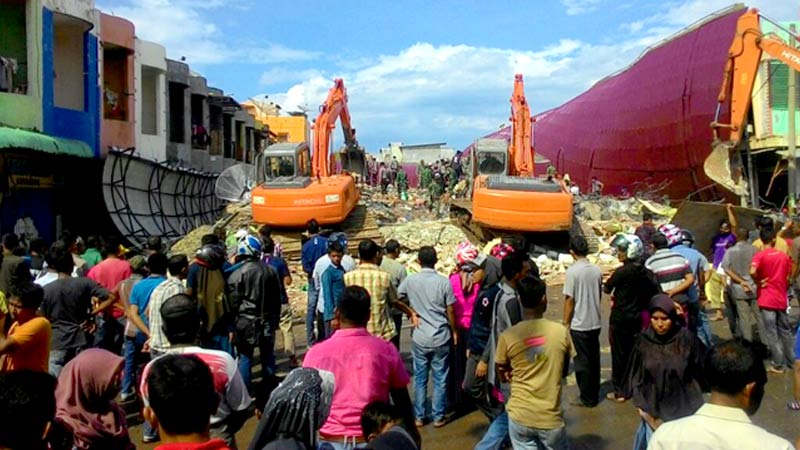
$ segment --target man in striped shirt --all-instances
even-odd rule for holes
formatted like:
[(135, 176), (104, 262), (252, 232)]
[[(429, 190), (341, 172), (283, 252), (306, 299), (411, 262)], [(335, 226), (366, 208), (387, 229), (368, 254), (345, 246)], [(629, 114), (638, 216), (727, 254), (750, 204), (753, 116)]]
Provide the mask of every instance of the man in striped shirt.
[(379, 269), (381, 254), (381, 248), (373, 241), (368, 239), (360, 243), (358, 248), (360, 262), (358, 267), (344, 275), (345, 286), (360, 286), (367, 290), (371, 299), (370, 318), (366, 328), (370, 334), (390, 341), (397, 333), (396, 328), (391, 316), (391, 306), (394, 306), (405, 313), (411, 318), (414, 312), (406, 305), (397, 300), (397, 291), (391, 281), (391, 275)]
[(645, 261), (645, 267), (654, 274), (660, 286), (663, 293), (671, 297), (678, 303), (685, 305), (689, 302), (688, 291), (693, 286), (695, 278), (688, 260), (684, 257), (668, 248), (668, 242), (666, 236), (659, 232), (652, 237), (651, 246), (654, 253)]

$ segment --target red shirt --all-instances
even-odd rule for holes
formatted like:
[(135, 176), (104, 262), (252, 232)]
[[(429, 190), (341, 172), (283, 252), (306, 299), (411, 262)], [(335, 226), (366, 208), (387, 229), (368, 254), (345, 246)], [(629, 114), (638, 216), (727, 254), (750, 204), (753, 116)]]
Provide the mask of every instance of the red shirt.
[(95, 281), (109, 291), (113, 291), (120, 282), (130, 277), (132, 273), (131, 267), (128, 261), (116, 258), (107, 258), (95, 266), (88, 272), (87, 277)]
[(155, 450), (230, 450), (225, 441), (218, 438), (214, 438), (204, 443), (176, 443), (162, 444), (155, 448)]
[[(790, 257), (785, 253), (774, 248), (767, 248), (756, 253), (753, 259), (751, 267), (756, 271), (754, 278), (758, 286), (757, 295), (757, 300), (759, 307), (772, 310), (785, 310), (787, 307), (787, 301), (788, 279), (792, 269), (792, 262)], [(761, 280), (766, 280), (765, 284)]]
[(336, 436), (363, 436), (360, 421), (362, 411), (367, 404), (374, 401), (388, 401), (390, 390), (406, 387), (410, 379), (399, 353), (392, 343), (383, 339), (370, 335), (365, 328), (350, 328), (336, 330), (331, 337), (309, 349), (303, 361), (303, 366), (333, 372), (335, 379), (335, 389), (328, 419), (319, 431), (325, 434)]

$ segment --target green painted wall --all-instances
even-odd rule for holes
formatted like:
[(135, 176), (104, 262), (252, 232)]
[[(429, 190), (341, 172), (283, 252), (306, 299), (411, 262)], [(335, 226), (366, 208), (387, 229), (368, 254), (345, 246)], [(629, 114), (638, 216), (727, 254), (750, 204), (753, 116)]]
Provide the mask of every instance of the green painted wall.
[[(788, 113), (788, 66), (777, 60), (769, 61), (769, 71), (770, 75), (769, 88), (769, 97), (770, 113), (772, 117), (772, 124), (773, 134), (783, 136), (787, 135), (789, 118)], [(774, 26), (770, 22), (762, 21), (762, 28), (765, 33), (775, 33), (785, 41), (789, 40), (786, 32)], [(797, 100), (796, 104), (798, 108), (795, 115), (795, 119), (796, 127), (800, 128), (800, 74), (796, 74), (796, 84), (798, 88), (796, 96)], [(793, 23), (798, 31), (800, 29), (800, 22), (782, 22), (781, 25), (788, 29)]]
[(42, 77), (41, 68), (42, 26), (42, 6), (40, 0), (29, 0), (25, 2), (0, 2), (0, 55), (17, 59), (19, 66), (14, 85), (27, 84), (27, 94), (0, 93), (0, 125), (29, 129), (42, 130), (42, 102), (41, 95)]

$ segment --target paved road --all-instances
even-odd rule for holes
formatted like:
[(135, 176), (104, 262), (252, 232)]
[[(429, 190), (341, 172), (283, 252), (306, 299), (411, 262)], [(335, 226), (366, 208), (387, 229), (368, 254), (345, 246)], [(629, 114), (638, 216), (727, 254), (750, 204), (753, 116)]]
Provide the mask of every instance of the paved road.
[[(568, 433), (572, 450), (626, 449), (632, 446), (633, 436), (639, 422), (635, 408), (630, 402), (619, 404), (604, 400), (594, 409), (572, 407), (567, 403), (578, 395), (574, 375), (567, 378), (562, 401), (564, 407)], [(792, 394), (792, 377), (789, 373), (782, 375), (770, 374), (765, 397), (760, 410), (752, 420), (760, 426), (793, 442), (799, 435), (800, 412), (788, 411), (785, 406)], [(472, 449), (486, 430), (488, 423), (484, 416), (478, 412), (473, 412), (453, 421), (443, 428), (435, 429), (429, 425), (422, 429), (423, 447), (427, 450)], [(561, 286), (551, 286), (548, 290), (548, 310), (545, 318), (561, 321), (563, 298), (560, 292)], [(608, 330), (606, 325), (601, 333), (603, 397), (608, 386), (606, 382), (610, 377), (610, 350), (608, 344)], [(240, 448), (246, 448), (255, 429), (256, 421), (251, 418), (237, 435)], [(410, 353), (410, 330), (404, 327), (401, 348), (411, 374)], [(712, 322), (712, 331), (718, 337), (723, 339), (731, 337), (726, 321)], [(134, 426), (131, 432), (139, 449), (153, 449), (153, 445), (141, 445), (141, 426)], [(604, 297), (603, 313), (606, 324), (609, 313), (608, 297)], [(304, 340), (304, 329), (298, 325), (295, 329), (296, 339)], [(792, 310), (793, 324), (797, 321), (798, 307)], [(303, 341), (298, 340), (298, 349), (303, 345)], [(277, 348), (282, 348), (279, 341)]]

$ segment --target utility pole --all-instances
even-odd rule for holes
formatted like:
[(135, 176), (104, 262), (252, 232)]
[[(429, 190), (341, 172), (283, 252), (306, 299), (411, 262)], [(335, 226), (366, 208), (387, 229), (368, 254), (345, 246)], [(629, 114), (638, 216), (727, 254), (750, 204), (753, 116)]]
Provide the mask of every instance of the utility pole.
[[(795, 118), (797, 89), (796, 84), (796, 74), (792, 67), (787, 64), (788, 88), (788, 128), (787, 132), (788, 148), (788, 167), (789, 189), (789, 215), (792, 216), (796, 214), (795, 204), (797, 197), (797, 166)], [(795, 27), (793, 23), (790, 27), (790, 31), (795, 35)], [(790, 40), (794, 48), (794, 38), (790, 35)]]

